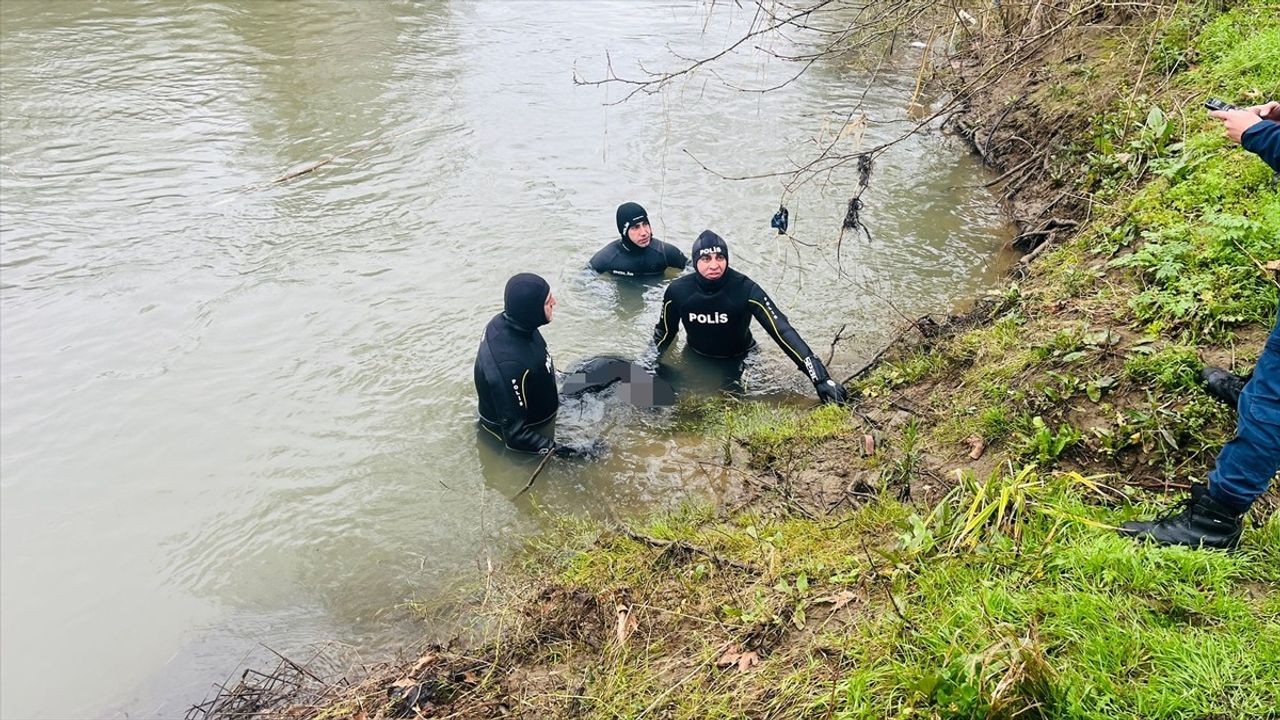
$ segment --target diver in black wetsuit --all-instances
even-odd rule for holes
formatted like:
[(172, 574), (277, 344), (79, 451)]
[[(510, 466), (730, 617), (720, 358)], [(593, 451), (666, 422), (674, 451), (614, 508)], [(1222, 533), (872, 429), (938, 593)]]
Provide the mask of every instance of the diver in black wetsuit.
[(556, 302), (547, 282), (536, 274), (522, 273), (509, 278), (504, 293), (504, 310), (489, 321), (480, 344), (474, 367), (474, 380), (479, 400), (479, 422), (481, 427), (501, 440), (508, 449), (541, 454), (553, 451), (561, 457), (593, 456), (603, 449), (599, 442), (582, 445), (556, 444), (550, 434), (541, 433), (536, 430), (555, 418), (559, 405), (554, 364), (538, 328), (551, 321)]
[(714, 358), (736, 358), (745, 356), (755, 345), (749, 326), (753, 316), (792, 361), (810, 378), (821, 401), (841, 403), (847, 398), (844, 388), (830, 377), (821, 361), (809, 348), (760, 286), (748, 277), (728, 267), (729, 254), (726, 241), (707, 229), (697, 237), (691, 253), (695, 264), (695, 273), (678, 278), (667, 286), (653, 339), (658, 356), (672, 344), (682, 322), (688, 335), (688, 346), (699, 354)]
[(647, 214), (641, 205), (629, 201), (618, 207), (616, 214), (616, 222), (620, 238), (608, 244), (594, 255), (589, 264), (598, 273), (609, 272), (616, 275), (631, 276), (662, 275), (668, 267), (684, 270), (688, 260), (680, 250), (653, 237)]

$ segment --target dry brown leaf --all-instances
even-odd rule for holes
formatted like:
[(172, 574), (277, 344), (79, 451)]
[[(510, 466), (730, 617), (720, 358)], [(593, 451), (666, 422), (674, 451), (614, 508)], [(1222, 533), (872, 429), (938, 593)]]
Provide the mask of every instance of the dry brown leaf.
[(415, 676), (423, 669), (437, 660), (438, 656), (433, 653), (429, 653), (419, 658), (412, 667), (409, 674)]
[(480, 679), (478, 675), (473, 670), (468, 670), (461, 673), (458, 678), (460, 682), (470, 685), (475, 685), (479, 683)]
[(361, 708), (352, 716), (351, 720), (367, 720), (367, 715), (363, 708)]
[(831, 604), (833, 612), (838, 610), (858, 598), (854, 592), (846, 590), (836, 594), (815, 599), (814, 604)]
[(727, 667), (736, 664), (743, 653), (733, 643), (727, 643), (722, 647), (723, 653), (715, 664), (719, 667)]
[(985, 450), (985, 442), (980, 436), (971, 436), (965, 441), (970, 447), (969, 457), (975, 460), (980, 458), (983, 454)]
[(760, 663), (760, 655), (754, 651), (743, 651), (733, 644), (726, 644), (722, 654), (715, 664), (719, 667), (725, 668), (736, 666), (739, 671), (744, 672), (749, 670)]
[(411, 677), (404, 677), (391, 683), (391, 687), (404, 689), (405, 688), (414, 687), (418, 685), (418, 681)]

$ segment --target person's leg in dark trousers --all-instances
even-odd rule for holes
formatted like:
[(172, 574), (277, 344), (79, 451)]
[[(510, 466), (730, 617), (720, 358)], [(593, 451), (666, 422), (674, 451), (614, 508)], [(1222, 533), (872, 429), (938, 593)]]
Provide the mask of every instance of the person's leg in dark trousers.
[(1151, 521), (1131, 521), (1122, 526), (1121, 533), (1167, 545), (1184, 545), (1196, 547), (1234, 548), (1239, 542), (1242, 530), (1242, 516), (1267, 489), (1280, 466), (1280, 317), (1270, 334), (1251, 378), (1242, 391), (1239, 399), (1236, 436), (1223, 447), (1209, 476), (1209, 486), (1196, 485), (1191, 488), (1191, 497), (1171, 513)]

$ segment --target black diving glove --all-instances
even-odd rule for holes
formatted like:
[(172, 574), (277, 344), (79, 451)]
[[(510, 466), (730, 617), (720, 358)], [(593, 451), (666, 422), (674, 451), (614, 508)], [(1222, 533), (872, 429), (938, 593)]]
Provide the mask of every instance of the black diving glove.
[(829, 378), (821, 383), (815, 383), (815, 389), (819, 398), (822, 403), (846, 404), (847, 400), (847, 393), (843, 386)]
[(822, 403), (829, 403), (844, 404), (847, 400), (847, 394), (843, 386), (831, 378), (821, 360), (815, 354), (805, 358), (804, 363), (807, 374), (813, 383), (818, 396)]
[(557, 443), (553, 451), (559, 458), (596, 460), (603, 457), (607, 450), (607, 446), (600, 438), (588, 441), (573, 443)]

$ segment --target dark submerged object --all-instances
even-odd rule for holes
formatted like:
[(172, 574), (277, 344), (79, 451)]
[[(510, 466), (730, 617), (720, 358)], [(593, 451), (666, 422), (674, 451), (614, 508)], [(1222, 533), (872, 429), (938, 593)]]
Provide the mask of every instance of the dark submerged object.
[(605, 356), (600, 356), (583, 361), (570, 370), (561, 390), (562, 395), (568, 397), (578, 397), (591, 393), (600, 393), (618, 384), (616, 394), (625, 401), (638, 407), (663, 407), (675, 405), (675, 392), (667, 381), (648, 372), (643, 366), (621, 358)]

